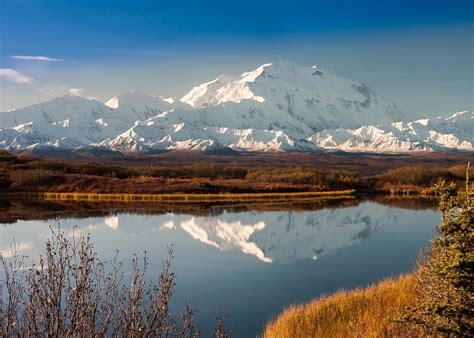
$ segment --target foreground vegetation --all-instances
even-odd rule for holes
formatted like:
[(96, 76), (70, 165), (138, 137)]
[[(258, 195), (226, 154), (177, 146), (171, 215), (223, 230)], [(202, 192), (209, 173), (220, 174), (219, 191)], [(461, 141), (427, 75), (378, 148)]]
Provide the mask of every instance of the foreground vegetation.
[[(0, 254), (0, 261), (3, 265), (5, 277), (3, 281), (6, 292), (6, 304), (0, 303), (0, 335), (4, 337), (37, 337), (41, 336), (68, 337), (72, 336), (89, 337), (96, 336), (147, 337), (151, 336), (170, 337), (200, 337), (199, 325), (195, 324), (195, 311), (187, 303), (180, 317), (173, 316), (169, 306), (175, 285), (175, 274), (170, 270), (174, 252), (170, 248), (157, 284), (147, 283), (145, 277), (148, 264), (148, 257), (146, 252), (141, 260), (135, 255), (131, 261), (131, 274), (126, 276), (122, 268), (123, 263), (116, 256), (109, 262), (103, 262), (98, 257), (88, 235), (77, 235), (73, 233), (71, 238), (63, 230), (52, 231), (51, 237), (47, 239), (45, 252), (36, 263), (26, 264), (25, 259), (19, 253), (20, 246), (13, 243), (11, 247), (11, 257), (8, 261)], [(219, 337), (227, 337), (229, 333), (224, 327), (222, 317), (218, 316), (214, 336)]]
[(468, 164), (465, 186), (467, 191), (461, 193), (455, 184), (446, 184), (443, 180), (434, 187), (440, 195), (440, 208), (442, 215), (442, 224), (437, 228), (439, 236), (432, 241), (432, 247), (426, 252), (422, 253), (413, 274), (383, 281), (367, 288), (338, 292), (303, 305), (292, 306), (266, 325), (264, 337), (378, 337), (443, 336), (470, 337), (474, 336), (474, 199), (470, 192)]
[[(465, 193), (459, 193), (455, 184), (447, 184), (443, 181), (436, 185), (435, 189), (441, 194), (440, 209), (442, 216), (442, 223), (437, 229), (440, 235), (432, 241), (432, 247), (420, 257), (415, 274), (416, 279), (417, 303), (413, 306), (409, 307), (402, 317), (404, 321), (416, 324), (426, 333), (432, 335), (461, 336), (474, 337), (474, 196), (470, 194), (469, 177), (467, 173), (466, 178), (466, 189)], [(469, 163), (467, 170), (469, 173)]]
[(0, 151), (0, 188), (4, 192), (12, 193), (25, 192), (38, 192), (108, 194), (246, 194), (351, 191), (369, 193), (375, 192), (412, 194), (417, 193), (427, 194), (431, 193), (430, 187), (440, 179), (457, 182), (461, 187), (463, 177), (462, 166), (454, 166), (445, 168), (403, 167), (370, 176), (364, 176), (359, 172), (355, 171), (301, 167), (249, 167), (221, 166), (206, 164), (199, 164), (177, 167), (163, 167), (154, 165), (142, 166), (122, 166), (93, 163), (75, 163), (51, 161), (20, 157)]

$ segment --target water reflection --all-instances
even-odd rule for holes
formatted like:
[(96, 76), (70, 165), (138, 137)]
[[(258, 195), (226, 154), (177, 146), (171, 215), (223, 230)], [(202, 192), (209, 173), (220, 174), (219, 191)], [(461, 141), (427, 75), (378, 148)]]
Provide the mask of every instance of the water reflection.
[(318, 256), (329, 254), (341, 248), (353, 245), (368, 238), (382, 226), (389, 226), (395, 222), (397, 218), (393, 209), (383, 206), (376, 206), (371, 203), (365, 203), (355, 207), (340, 209), (326, 209), (313, 212), (254, 212), (238, 214), (225, 213), (215, 217), (195, 217), (185, 218), (172, 215), (160, 216), (162, 224), (159, 228), (169, 230), (180, 228), (194, 239), (223, 251), (230, 250), (238, 250), (245, 254), (252, 255), (264, 262), (288, 263), (298, 259), (307, 258), (317, 259)]
[[(181, 231), (200, 243), (225, 251), (235, 250), (266, 263), (290, 263), (296, 260), (306, 258), (316, 259), (321, 256), (330, 254), (342, 248), (351, 246), (367, 239), (383, 227), (390, 226), (396, 222), (399, 209), (370, 202), (362, 202), (356, 206), (340, 208), (324, 208), (319, 210), (298, 212), (292, 211), (259, 212), (255, 211), (236, 213), (225, 210), (213, 216), (199, 216), (169, 213), (156, 215), (152, 217), (137, 216), (132, 219), (130, 214), (118, 214), (109, 216), (78, 219), (61, 219), (61, 226), (69, 230), (71, 236), (74, 225), (77, 232), (94, 232), (103, 227), (127, 233), (133, 236), (148, 232), (159, 231)], [(33, 246), (29, 241), (20, 248), (24, 251), (31, 251)]]
[(158, 279), (167, 245), (174, 243), (176, 256), (173, 269), (178, 276), (175, 303), (177, 311), (188, 298), (198, 311), (198, 319), (203, 325), (204, 336), (210, 336), (216, 313), (228, 314), (235, 338), (259, 335), (267, 319), (286, 306), (343, 288), (362, 286), (388, 276), (409, 271), (420, 250), (428, 245), (434, 228), (440, 222), (434, 200), (406, 200), (377, 198), (377, 200), (355, 199), (336, 202), (290, 205), (261, 205), (219, 206), (203, 205), (191, 207), (136, 205), (131, 209), (121, 209), (115, 204), (102, 211), (98, 205), (29, 202), (25, 201), (7, 201), (0, 205), (0, 218), (5, 224), (0, 227), (0, 250), (8, 260), (9, 245), (15, 238), (21, 245), (21, 253), (33, 258), (44, 250), (44, 242), (49, 234), (48, 224), (57, 225), (56, 216), (62, 228), (71, 236), (73, 231), (86, 233), (90, 232), (99, 257), (104, 260), (110, 259), (118, 248), (124, 261), (134, 253), (140, 254), (144, 249), (150, 253), (149, 279)]

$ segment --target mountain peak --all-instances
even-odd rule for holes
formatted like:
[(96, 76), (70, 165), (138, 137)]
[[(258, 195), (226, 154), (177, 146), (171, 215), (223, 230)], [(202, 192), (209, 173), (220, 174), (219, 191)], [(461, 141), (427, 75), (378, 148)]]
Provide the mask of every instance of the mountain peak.
[(189, 92), (181, 98), (181, 102), (186, 103), (196, 108), (211, 106), (229, 102), (239, 103), (244, 100), (253, 100), (259, 102), (265, 101), (264, 98), (253, 94), (248, 84), (254, 83), (264, 72), (265, 68), (272, 66), (270, 62), (268, 64), (264, 64), (253, 70), (243, 73), (239, 76), (221, 75), (215, 79), (195, 87)]
[(300, 67), (286, 60), (264, 64), (251, 71), (245, 72), (239, 76), (222, 76), (194, 88), (180, 100), (196, 108), (216, 107), (226, 103), (240, 103), (244, 101), (261, 109), (274, 111), (274, 117), (279, 123), (283, 120), (277, 116), (284, 114), (288, 115), (300, 122), (307, 124), (315, 131), (330, 127), (331, 128), (354, 126), (360, 126), (369, 123), (375, 119), (381, 123), (386, 123), (404, 119), (404, 115), (393, 102), (382, 97), (360, 82), (345, 78), (318, 66)]
[[(326, 73), (333, 75), (333, 73), (316, 66), (308, 67), (304, 67), (298, 66), (288, 61), (278, 61), (276, 62), (263, 64), (253, 70), (245, 72), (238, 76), (222, 75), (213, 80), (197, 86), (181, 98), (181, 101), (187, 103), (193, 107), (198, 108), (213, 106), (228, 102), (239, 103), (244, 100), (253, 100), (261, 103), (265, 101), (265, 96), (261, 95), (257, 92), (259, 89), (263, 92), (268, 92), (268, 90), (282, 92), (282, 87), (297, 86), (305, 86), (310, 82), (315, 80), (315, 76), (322, 76)], [(260, 81), (259, 85), (255, 84)]]

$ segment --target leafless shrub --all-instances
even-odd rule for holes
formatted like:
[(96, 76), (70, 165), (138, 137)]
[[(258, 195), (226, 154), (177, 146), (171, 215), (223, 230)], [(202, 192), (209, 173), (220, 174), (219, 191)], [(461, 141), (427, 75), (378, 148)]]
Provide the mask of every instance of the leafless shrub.
[[(171, 270), (174, 249), (170, 246), (157, 285), (146, 282), (145, 275), (149, 262), (147, 252), (141, 259), (136, 255), (132, 256), (130, 280), (126, 279), (122, 268), (123, 264), (118, 258), (118, 251), (110, 262), (104, 262), (98, 259), (89, 235), (78, 234), (73, 231), (72, 240), (68, 239), (64, 231), (51, 229), (51, 236), (46, 242), (46, 249), (37, 262), (27, 266), (24, 256), (20, 256), (20, 246), (14, 242), (11, 246), (11, 259), (0, 257), (5, 273), (6, 300), (1, 309), (3, 316), (0, 326), (0, 335), (5, 336), (121, 336), (138, 337), (152, 336), (169, 337), (197, 337), (201, 334), (195, 323), (195, 312), (188, 303), (179, 318), (175, 318), (171, 313), (169, 306), (175, 284), (175, 275)], [(217, 317), (216, 337), (227, 337), (222, 317)]]
[(225, 328), (225, 317), (218, 315), (216, 318), (216, 326), (214, 332), (214, 337), (217, 338), (227, 338), (230, 336), (231, 330)]

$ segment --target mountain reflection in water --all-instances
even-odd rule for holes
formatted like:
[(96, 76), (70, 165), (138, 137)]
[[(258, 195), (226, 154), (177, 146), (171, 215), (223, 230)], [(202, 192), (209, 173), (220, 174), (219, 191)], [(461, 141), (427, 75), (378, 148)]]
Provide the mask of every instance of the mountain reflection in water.
[(411, 199), (391, 198), (387, 197), (359, 198), (287, 204), (223, 205), (177, 205), (53, 202), (10, 200), (0, 202), (0, 248), (5, 258), (9, 259), (9, 247), (14, 239), (20, 244), (20, 252), (35, 260), (44, 250), (44, 241), (49, 235), (48, 224), (59, 226), (70, 236), (75, 232), (89, 233), (100, 258), (110, 260), (118, 248), (126, 273), (131, 268), (128, 259), (136, 252), (139, 256), (145, 249), (150, 255), (149, 280), (158, 280), (167, 245), (174, 244), (176, 257), (172, 267), (177, 276), (177, 286), (174, 302), (176, 309), (188, 299), (198, 311), (197, 318), (203, 325), (203, 336), (211, 336), (216, 313), (229, 314), (229, 325), (234, 327), (233, 337), (248, 337), (260, 334), (265, 322), (284, 307), (344, 288), (367, 285), (385, 277), (410, 271), (420, 250), (427, 246), (440, 217), (434, 199)]
[[(195, 240), (223, 251), (234, 250), (253, 256), (266, 263), (287, 263), (304, 258), (316, 259), (322, 255), (327, 255), (341, 248), (351, 246), (368, 238), (383, 226), (389, 226), (396, 222), (398, 210), (389, 205), (402, 202), (405, 207), (409, 199), (385, 199), (386, 205), (362, 200), (343, 200), (340, 208), (331, 207), (332, 202), (328, 201), (329, 207), (317, 205), (313, 211), (259, 211), (233, 212), (232, 208), (209, 208), (209, 215), (190, 215), (173, 213), (162, 210), (151, 218), (147, 217), (129, 222), (130, 215), (118, 213), (103, 217), (78, 219), (73, 222), (79, 232), (92, 232), (101, 226), (135, 235), (150, 231), (183, 231)], [(420, 199), (411, 199), (411, 204), (416, 207), (422, 203)], [(61, 221), (63, 227), (67, 227), (72, 220)], [(424, 203), (433, 206), (433, 200), (427, 199)]]

